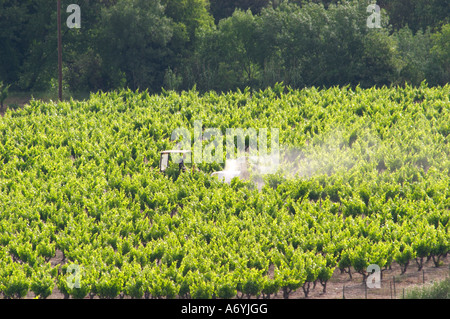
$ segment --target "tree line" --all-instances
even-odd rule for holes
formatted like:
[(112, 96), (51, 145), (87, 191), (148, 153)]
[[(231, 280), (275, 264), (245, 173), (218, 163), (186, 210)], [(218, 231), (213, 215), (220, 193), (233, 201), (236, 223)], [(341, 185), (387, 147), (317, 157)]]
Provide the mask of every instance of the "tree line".
[[(81, 29), (69, 29), (63, 25), (64, 90), (73, 92), (104, 91), (127, 87), (158, 92), (163, 88), (173, 90), (191, 89), (225, 91), (248, 87), (263, 88), (282, 82), (292, 87), (347, 85), (366, 87), (408, 83), (416, 86), (425, 80), (432, 85), (444, 85), (450, 78), (450, 3), (436, 0), (383, 0), (376, 3), (380, 8), (381, 28), (368, 28), (367, 21), (371, 14), (366, 8), (372, 2), (365, 0), (340, 1), (296, 0), (241, 0), (229, 1), (206, 0), (62, 0), (63, 9), (75, 2), (81, 7)], [(56, 1), (0, 0), (0, 80), (11, 86), (10, 90), (31, 92), (51, 90), (57, 83)]]

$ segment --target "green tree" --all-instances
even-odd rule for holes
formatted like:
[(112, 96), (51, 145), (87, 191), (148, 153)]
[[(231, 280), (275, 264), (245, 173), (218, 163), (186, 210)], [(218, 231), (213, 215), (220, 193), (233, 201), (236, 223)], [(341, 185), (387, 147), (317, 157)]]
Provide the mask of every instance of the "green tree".
[(190, 88), (195, 84), (195, 80), (192, 80), (192, 71), (189, 67), (189, 62), (194, 52), (194, 47), (197, 34), (200, 29), (208, 30), (214, 26), (214, 20), (209, 11), (209, 0), (162, 0), (165, 10), (165, 15), (171, 19), (171, 23), (173, 34), (167, 45), (167, 66), (164, 76), (164, 87), (169, 89)]
[(391, 23), (395, 30), (399, 30), (402, 28), (407, 26), (415, 33), (420, 30), (424, 31), (429, 27), (433, 29), (439, 28), (442, 25), (449, 22), (450, 3), (448, 1), (432, 0), (377, 0), (378, 5), (382, 8), (386, 9), (391, 19)]
[(9, 92), (10, 85), (4, 85), (2, 81), (0, 81), (0, 110), (3, 110), (4, 105), (4, 101), (5, 101), (8, 95), (8, 90)]
[(302, 8), (296, 5), (284, 3), (275, 9), (271, 8), (264, 9), (261, 14), (259, 35), (262, 40), (259, 44), (257, 57), (259, 64), (263, 67), (262, 84), (263, 87), (272, 85), (277, 82), (281, 82), (292, 87), (301, 87), (307, 84), (314, 84), (315, 80), (319, 74), (317, 68), (324, 64), (321, 62), (324, 46), (322, 28), (325, 24), (326, 19), (325, 10), (322, 6), (316, 5), (308, 5)]
[[(81, 9), (81, 16), (82, 24), (80, 29), (67, 30), (63, 24), (63, 62), (64, 66), (63, 73), (63, 78), (72, 92), (85, 92), (103, 90), (108, 90), (104, 65), (102, 57), (98, 49), (97, 44), (98, 35), (102, 20), (102, 13), (119, 1), (115, 0), (102, 0), (93, 2), (86, 0), (78, 3)], [(68, 2), (63, 4), (63, 9), (72, 1), (68, 0), (64, 0)], [(67, 14), (63, 14), (63, 22), (64, 18)]]
[(196, 31), (200, 28), (207, 28), (212, 26), (214, 22), (212, 17), (209, 12), (209, 0), (162, 0), (161, 3), (165, 8), (164, 12), (166, 16), (172, 19), (175, 24), (179, 24), (178, 31), (183, 30), (187, 41), (192, 41), (195, 37)]
[(103, 10), (100, 24), (96, 34), (97, 40), (97, 50), (103, 62), (102, 68), (106, 78), (108, 88), (114, 88), (128, 86), (133, 89), (139, 88), (143, 89), (147, 88), (152, 91), (159, 90), (164, 77), (164, 72), (167, 68), (167, 45), (173, 34), (171, 22), (164, 14), (164, 9), (159, 0), (150, 1), (140, 0), (119, 0), (116, 4)]
[(0, 81), (4, 81), (8, 83), (16, 82), (19, 78), (19, 74), (20, 68), (23, 62), (28, 48), (30, 44), (29, 34), (27, 34), (27, 27), (30, 22), (30, 15), (28, 7), (31, 1), (3, 0), (0, 3)]
[(52, 74), (56, 69), (57, 56), (56, 45), (56, 4), (52, 2), (47, 2), (5, 0), (0, 2), (0, 55), (1, 59), (0, 70), (0, 78), (12, 84), (13, 89), (29, 90), (33, 88), (40, 89), (44, 89), (48, 88)]
[(254, 14), (259, 14), (262, 9), (270, 4), (271, 0), (236, 0), (232, 1), (214, 0), (210, 0), (211, 6), (211, 12), (215, 19), (216, 23), (225, 18), (232, 16), (235, 10), (238, 9), (245, 11), (250, 10)]
[(196, 53), (193, 66), (199, 77), (199, 88), (204, 90), (213, 89), (221, 91), (255, 84), (257, 70), (257, 66), (254, 62), (254, 57), (256, 50), (256, 44), (257, 40), (255, 35), (256, 27), (256, 17), (249, 11), (245, 12), (238, 10), (232, 16), (221, 21), (217, 29), (203, 30), (199, 33), (199, 37), (196, 49)]
[(374, 85), (382, 86), (383, 85), (388, 85), (396, 80), (398, 60), (396, 53), (396, 43), (394, 38), (388, 34), (387, 28), (383, 28), (380, 30), (371, 30), (363, 40), (364, 52), (362, 58), (362, 67), (359, 80), (362, 87), (370, 87)]
[(432, 47), (430, 51), (431, 53), (431, 64), (429, 68), (430, 73), (428, 77), (431, 81), (430, 85), (431, 84), (436, 84), (445, 85), (450, 78), (450, 24), (446, 24), (442, 26), (441, 30), (432, 35)]
[(396, 49), (398, 57), (397, 62), (397, 72), (396, 83), (402, 83), (407, 82), (413, 85), (418, 85), (427, 77), (430, 60), (430, 50), (432, 45), (430, 29), (425, 32), (420, 30), (415, 33), (408, 27), (405, 27), (394, 33), (393, 36), (396, 42)]

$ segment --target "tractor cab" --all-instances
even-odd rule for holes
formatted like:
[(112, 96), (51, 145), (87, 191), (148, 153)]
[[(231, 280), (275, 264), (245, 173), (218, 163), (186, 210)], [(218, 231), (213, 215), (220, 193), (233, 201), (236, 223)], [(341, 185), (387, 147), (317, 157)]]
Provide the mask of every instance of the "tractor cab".
[(161, 151), (160, 156), (160, 170), (161, 172), (165, 172), (169, 165), (169, 163), (170, 155), (174, 155), (175, 154), (181, 156), (181, 157), (179, 161), (177, 160), (180, 170), (184, 170), (186, 169), (185, 164), (186, 156), (192, 152), (189, 150), (164, 150), (166, 151)]

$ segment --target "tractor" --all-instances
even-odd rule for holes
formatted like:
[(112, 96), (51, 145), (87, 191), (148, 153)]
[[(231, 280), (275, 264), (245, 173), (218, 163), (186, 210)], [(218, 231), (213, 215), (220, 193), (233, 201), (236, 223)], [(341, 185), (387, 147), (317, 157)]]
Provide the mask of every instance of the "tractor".
[(180, 171), (185, 171), (186, 169), (185, 162), (186, 154), (190, 154), (192, 152), (189, 150), (164, 150), (166, 151), (161, 151), (160, 156), (160, 170), (161, 172), (165, 172), (169, 165), (169, 156), (172, 154), (181, 154), (182, 156), (180, 161), (179, 162), (179, 167)]

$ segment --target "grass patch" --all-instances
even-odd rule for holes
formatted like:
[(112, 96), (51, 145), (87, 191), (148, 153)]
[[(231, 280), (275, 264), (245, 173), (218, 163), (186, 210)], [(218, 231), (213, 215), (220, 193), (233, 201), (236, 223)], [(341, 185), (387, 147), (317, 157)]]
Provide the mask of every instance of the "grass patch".
[(435, 282), (433, 285), (426, 287), (419, 288), (415, 288), (410, 291), (405, 295), (405, 299), (450, 299), (450, 277), (447, 278), (439, 282)]

